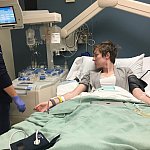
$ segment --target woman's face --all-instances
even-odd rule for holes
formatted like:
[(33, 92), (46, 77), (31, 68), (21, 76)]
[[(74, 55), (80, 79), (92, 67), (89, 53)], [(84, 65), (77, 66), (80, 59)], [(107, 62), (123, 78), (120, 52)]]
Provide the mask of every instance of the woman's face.
[(103, 58), (101, 53), (100, 53), (98, 48), (97, 47), (94, 51), (93, 61), (94, 61), (96, 69), (104, 68), (106, 65), (106, 58), (104, 55)]

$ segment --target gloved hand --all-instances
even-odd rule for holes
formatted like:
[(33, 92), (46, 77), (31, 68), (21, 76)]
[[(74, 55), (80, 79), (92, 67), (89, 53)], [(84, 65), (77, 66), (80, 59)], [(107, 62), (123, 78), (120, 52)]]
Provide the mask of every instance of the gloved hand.
[(24, 112), (26, 108), (25, 104), (22, 99), (18, 96), (16, 96), (12, 97), (13, 100), (16, 105), (18, 110), (20, 111), (18, 112)]

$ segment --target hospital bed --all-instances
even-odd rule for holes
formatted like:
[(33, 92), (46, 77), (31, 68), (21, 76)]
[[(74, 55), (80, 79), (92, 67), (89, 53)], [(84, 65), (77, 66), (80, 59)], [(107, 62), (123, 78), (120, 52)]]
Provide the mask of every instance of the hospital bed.
[[(4, 134), (0, 136), (0, 149), (9, 149), (9, 144), (19, 140), (24, 139), (25, 135), (30, 136), (38, 130), (49, 140), (56, 136), (56, 135), (60, 134), (60, 138), (51, 149), (54, 150), (82, 150), (80, 149), (89, 150), (106, 150), (110, 149), (127, 150), (127, 149), (134, 150), (146, 150), (150, 149), (150, 141), (149, 143), (150, 135), (149, 133), (150, 129), (150, 107), (133, 97), (130, 93), (123, 89), (119, 87), (113, 86), (115, 87), (102, 88), (98, 89), (92, 93), (83, 93), (71, 100), (62, 103), (54, 107), (48, 112), (40, 113), (42, 112), (36, 112), (34, 113), (24, 121), (17, 124), (13, 125), (11, 130)], [(83, 73), (87, 72), (94, 67), (92, 62), (92, 58), (83, 56), (84, 57), (78, 57), (74, 62), (67, 77), (68, 81), (64, 82), (60, 86), (64, 88), (68, 85), (74, 85), (75, 81), (73, 81), (74, 77), (78, 77), (79, 79), (82, 77)], [(129, 66), (138, 77), (142, 76), (147, 70), (150, 70), (149, 61), (150, 63), (150, 57), (144, 57), (144, 53), (140, 55), (135, 57), (129, 58), (125, 58), (117, 59), (116, 65), (121, 66)], [(149, 93), (150, 89), (150, 74), (149, 72), (142, 78), (149, 84), (146, 88), (146, 92)], [(66, 92), (71, 90), (66, 88)], [(57, 92), (61, 92), (60, 88)], [(76, 84), (73, 88), (75, 88)]]

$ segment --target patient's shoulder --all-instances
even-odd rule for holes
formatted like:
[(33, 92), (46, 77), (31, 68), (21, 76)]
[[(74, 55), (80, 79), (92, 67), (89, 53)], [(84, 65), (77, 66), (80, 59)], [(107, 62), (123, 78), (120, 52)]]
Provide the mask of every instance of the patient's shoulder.
[(119, 72), (121, 72), (127, 74), (133, 74), (133, 71), (128, 67), (118, 67), (115, 69)]

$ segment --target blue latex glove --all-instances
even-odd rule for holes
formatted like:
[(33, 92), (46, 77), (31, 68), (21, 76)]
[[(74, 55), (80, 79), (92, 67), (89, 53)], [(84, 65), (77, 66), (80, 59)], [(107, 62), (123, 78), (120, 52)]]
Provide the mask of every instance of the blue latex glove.
[(12, 97), (13, 100), (16, 105), (18, 110), (20, 111), (18, 112), (24, 112), (26, 108), (25, 104), (22, 99), (18, 96), (16, 96)]

